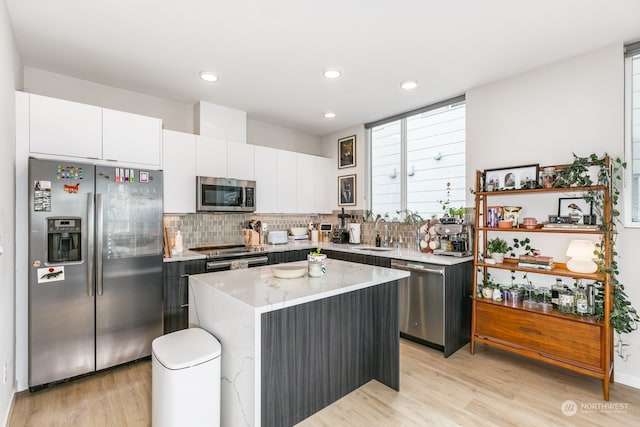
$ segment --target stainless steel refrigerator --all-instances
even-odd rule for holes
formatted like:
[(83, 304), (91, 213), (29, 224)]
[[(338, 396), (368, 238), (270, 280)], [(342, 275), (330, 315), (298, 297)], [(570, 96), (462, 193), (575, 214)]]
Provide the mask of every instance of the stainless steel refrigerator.
[(30, 388), (103, 369), (150, 355), (152, 339), (162, 334), (162, 279), (163, 247), (162, 218), (162, 172), (118, 167), (104, 167), (71, 162), (29, 159), (29, 228), (29, 384)]

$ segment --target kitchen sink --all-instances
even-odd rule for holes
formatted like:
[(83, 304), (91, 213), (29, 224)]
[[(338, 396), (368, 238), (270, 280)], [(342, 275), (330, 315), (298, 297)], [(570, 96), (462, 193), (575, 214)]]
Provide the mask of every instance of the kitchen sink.
[(385, 247), (359, 246), (354, 246), (350, 249), (357, 250), (370, 251), (385, 252), (394, 251), (397, 249)]

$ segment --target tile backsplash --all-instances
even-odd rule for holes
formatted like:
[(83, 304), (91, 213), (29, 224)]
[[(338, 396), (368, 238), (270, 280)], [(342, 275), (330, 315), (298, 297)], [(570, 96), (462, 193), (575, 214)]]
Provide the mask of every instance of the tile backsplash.
[[(176, 233), (179, 229), (183, 237), (183, 244), (185, 248), (194, 247), (198, 245), (221, 243), (243, 243), (242, 232), (249, 222), (260, 220), (263, 224), (267, 224), (268, 231), (287, 230), (292, 227), (307, 227), (310, 222), (315, 224), (324, 223), (332, 223), (335, 227), (340, 226), (339, 211), (335, 211), (331, 214), (293, 215), (277, 214), (205, 213), (178, 215), (164, 215), (163, 224), (167, 229), (170, 242), (172, 242)], [(420, 226), (394, 222), (387, 222), (387, 236), (392, 240), (391, 247), (416, 248), (416, 233)], [(374, 222), (363, 222), (361, 210), (344, 211), (351, 216), (345, 221), (363, 223), (361, 229), (361, 245), (374, 245), (377, 232), (384, 238), (385, 222), (379, 222), (377, 229)], [(472, 209), (468, 209), (467, 223), (472, 225), (474, 216)]]
[[(194, 247), (198, 245), (217, 243), (243, 243), (241, 231), (251, 221), (260, 220), (263, 224), (267, 224), (267, 231), (286, 230), (292, 227), (307, 227), (309, 223), (325, 223), (340, 224), (336, 210), (335, 214), (311, 215), (284, 215), (278, 214), (268, 215), (233, 213), (203, 213), (180, 215), (164, 215), (163, 224), (167, 229), (168, 235), (171, 242), (179, 229), (183, 237), (183, 245), (187, 248)], [(362, 222), (362, 215), (360, 211), (345, 211), (345, 213), (353, 214), (353, 218), (350, 222)]]

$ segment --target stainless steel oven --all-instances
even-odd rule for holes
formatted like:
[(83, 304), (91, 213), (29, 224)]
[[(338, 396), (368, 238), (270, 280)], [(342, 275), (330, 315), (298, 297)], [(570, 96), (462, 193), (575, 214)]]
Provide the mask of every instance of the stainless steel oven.
[(234, 179), (197, 176), (197, 212), (255, 212), (256, 181), (240, 180)]

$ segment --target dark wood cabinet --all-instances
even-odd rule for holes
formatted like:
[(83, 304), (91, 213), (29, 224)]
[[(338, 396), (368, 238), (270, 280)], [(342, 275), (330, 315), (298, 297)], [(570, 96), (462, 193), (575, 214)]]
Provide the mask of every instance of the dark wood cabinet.
[(188, 328), (188, 285), (189, 275), (204, 273), (206, 268), (206, 261), (203, 259), (194, 260), (167, 262), (163, 264), (163, 308), (164, 330), (165, 334), (179, 330)]

